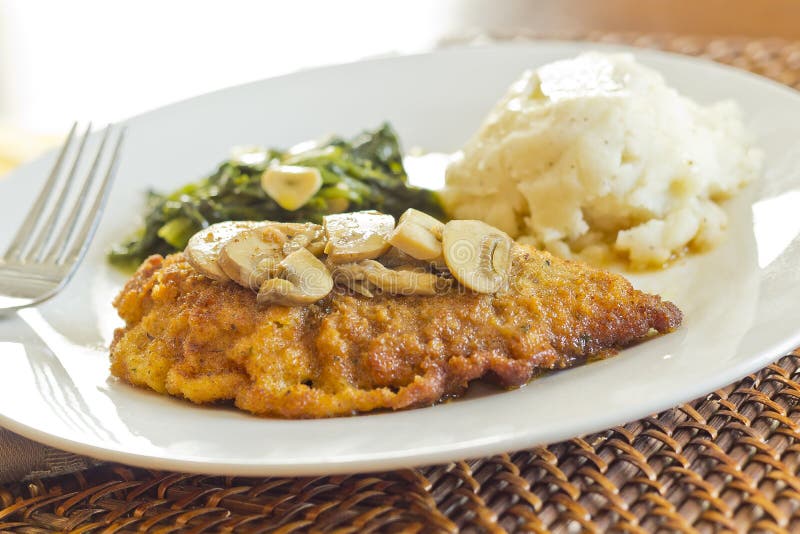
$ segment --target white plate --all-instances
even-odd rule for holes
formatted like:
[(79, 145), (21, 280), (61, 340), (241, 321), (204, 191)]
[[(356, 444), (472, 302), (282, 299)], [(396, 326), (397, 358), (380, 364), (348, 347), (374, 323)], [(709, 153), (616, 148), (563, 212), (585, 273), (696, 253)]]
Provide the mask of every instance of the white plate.
[[(699, 396), (758, 369), (800, 343), (800, 137), (800, 96), (789, 89), (745, 73), (698, 60), (639, 50), (639, 60), (662, 71), (670, 84), (702, 103), (732, 97), (742, 105), (747, 123), (766, 152), (765, 177), (727, 206), (732, 220), (727, 241), (711, 253), (691, 258), (662, 273), (633, 277), (637, 286), (675, 301), (685, 313), (684, 325), (675, 332), (624, 351), (618, 357), (544, 378), (514, 392), (474, 391), (468, 398), (438, 406), (402, 412), (312, 421), (265, 420), (224, 408), (205, 408), (130, 387), (109, 378), (106, 348), (118, 320), (109, 302), (124, 279), (103, 261), (106, 248), (135, 226), (147, 186), (167, 190), (207, 173), (238, 143), (285, 146), (329, 132), (351, 134), (390, 119), (407, 145), (442, 151), (456, 150), (476, 128), (490, 106), (523, 69), (603, 45), (542, 43), (447, 50), (418, 56), (383, 59), (298, 73), (205, 95), (131, 119), (122, 164), (106, 215), (84, 265), (65, 291), (46, 304), (0, 320), (0, 424), (28, 437), (71, 451), (142, 466), (220, 474), (301, 475), (388, 469), (491, 454), (559, 440), (635, 419)], [(52, 160), (51, 155), (19, 170), (0, 184), (1, 248), (35, 194)]]

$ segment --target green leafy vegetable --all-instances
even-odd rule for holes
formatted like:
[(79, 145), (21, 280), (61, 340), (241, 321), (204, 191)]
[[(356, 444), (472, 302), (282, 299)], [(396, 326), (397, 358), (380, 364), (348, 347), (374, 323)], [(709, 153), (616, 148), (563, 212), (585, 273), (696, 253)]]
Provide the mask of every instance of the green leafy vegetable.
[[(167, 195), (149, 191), (144, 227), (125, 242), (115, 245), (109, 253), (109, 260), (120, 266), (136, 265), (152, 253), (167, 254), (184, 248), (189, 238), (198, 231), (214, 223), (229, 220), (311, 221), (319, 223), (325, 214), (370, 209), (379, 210), (397, 217), (408, 208), (413, 207), (437, 217), (444, 217), (437, 195), (432, 191), (410, 186), (403, 165), (401, 148), (396, 134), (389, 124), (385, 124), (375, 131), (367, 131), (349, 140), (335, 137), (322, 144), (304, 150), (287, 152), (271, 149), (253, 149), (224, 162), (215, 173), (195, 183), (189, 184)], [(268, 166), (275, 163), (318, 168), (322, 177), (322, 187), (304, 206), (294, 211), (284, 210), (263, 191), (260, 183), (261, 175)]]

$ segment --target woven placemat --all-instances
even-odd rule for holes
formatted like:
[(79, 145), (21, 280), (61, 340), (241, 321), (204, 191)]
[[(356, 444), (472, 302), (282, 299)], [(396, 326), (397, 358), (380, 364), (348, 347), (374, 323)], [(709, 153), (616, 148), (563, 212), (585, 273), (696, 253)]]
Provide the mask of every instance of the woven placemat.
[[(263, 478), (215, 477), (153, 471), (110, 464), (56, 479), (0, 487), (0, 530), (23, 532), (71, 531), (76, 532), (341, 532), (538, 532), (557, 531), (690, 532), (729, 531), (800, 532), (800, 352), (794, 352), (756, 374), (698, 400), (645, 419), (593, 435), (516, 453), (425, 468), (376, 474), (309, 478)], [(768, 76), (800, 89), (800, 42), (723, 38), (590, 34), (589, 39), (624, 43), (701, 55)]]

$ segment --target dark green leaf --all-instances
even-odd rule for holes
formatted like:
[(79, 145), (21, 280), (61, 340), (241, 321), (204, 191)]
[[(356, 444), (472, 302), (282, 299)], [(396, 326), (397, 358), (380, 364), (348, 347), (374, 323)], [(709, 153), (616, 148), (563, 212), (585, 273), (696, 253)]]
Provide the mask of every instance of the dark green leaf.
[[(227, 220), (264, 220), (320, 222), (324, 214), (367, 209), (379, 210), (397, 217), (411, 206), (441, 218), (443, 214), (437, 194), (431, 191), (409, 186), (402, 160), (402, 150), (396, 134), (387, 122), (375, 131), (366, 131), (349, 140), (336, 137), (321, 145), (299, 153), (288, 154), (275, 149), (251, 150), (244, 156), (223, 162), (214, 173), (196, 182), (188, 184), (167, 195), (148, 192), (145, 225), (126, 241), (113, 246), (108, 258), (117, 265), (137, 264), (151, 254), (167, 254), (184, 248), (190, 236), (208, 225)], [(273, 160), (285, 164), (316, 167), (324, 180), (321, 188), (302, 208), (291, 212), (283, 209), (264, 192), (260, 184), (261, 174)]]

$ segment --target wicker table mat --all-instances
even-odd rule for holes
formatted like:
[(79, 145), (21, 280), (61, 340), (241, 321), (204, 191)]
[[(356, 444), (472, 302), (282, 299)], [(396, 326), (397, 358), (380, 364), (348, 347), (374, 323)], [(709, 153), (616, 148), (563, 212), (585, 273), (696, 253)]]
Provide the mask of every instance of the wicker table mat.
[[(190, 532), (440, 532), (569, 531), (682, 532), (737, 531), (800, 532), (800, 352), (795, 352), (761, 371), (705, 397), (657, 415), (596, 434), (522, 452), (438, 466), (376, 474), (306, 478), (262, 478), (216, 477), (152, 471), (119, 465), (107, 465), (56, 479), (0, 486), (0, 530), (24, 532), (72, 531), (77, 532), (183, 531)], [(635, 44), (703, 56), (744, 68), (800, 89), (800, 42), (641, 35), (589, 35), (588, 39)]]

